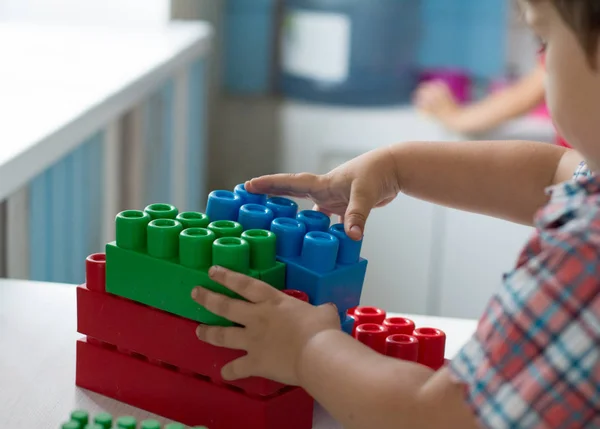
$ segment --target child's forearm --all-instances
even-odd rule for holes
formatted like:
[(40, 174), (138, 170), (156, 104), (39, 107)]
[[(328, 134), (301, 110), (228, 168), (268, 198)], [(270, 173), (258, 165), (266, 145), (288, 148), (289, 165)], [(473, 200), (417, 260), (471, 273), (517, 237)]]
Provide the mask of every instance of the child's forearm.
[(398, 184), (403, 193), (438, 204), (464, 210), (493, 216), (528, 225), (532, 224), (535, 212), (549, 199), (545, 192), (547, 187), (570, 178), (581, 158), (576, 152), (550, 144), (518, 141), (497, 141), (493, 142), (416, 142), (397, 144), (389, 148), (395, 163)]
[(385, 357), (374, 352), (340, 331), (325, 331), (313, 338), (305, 350), (299, 364), (299, 370), (302, 387), (338, 420), (346, 429), (364, 429), (369, 428), (388, 429), (410, 429), (451, 427), (474, 428), (474, 418), (465, 405), (462, 388), (446, 383), (426, 367)]

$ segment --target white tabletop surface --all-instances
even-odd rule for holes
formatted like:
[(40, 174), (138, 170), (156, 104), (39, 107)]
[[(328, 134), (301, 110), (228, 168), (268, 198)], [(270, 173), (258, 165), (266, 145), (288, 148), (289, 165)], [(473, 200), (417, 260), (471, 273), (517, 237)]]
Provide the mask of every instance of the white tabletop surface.
[(211, 27), (205, 23), (177, 22), (166, 25), (130, 28), (118, 27), (48, 25), (0, 22), (0, 200), (4, 199), (91, 135), (140, 101), (142, 97), (157, 88), (178, 70), (198, 58), (210, 48)]
[[(165, 424), (167, 420), (75, 386), (75, 342), (82, 335), (76, 333), (76, 295), (74, 286), (23, 281), (0, 280), (0, 405), (3, 427), (14, 429), (33, 429), (58, 428), (73, 409), (84, 408), (95, 414), (100, 411), (107, 411), (114, 415), (133, 415), (139, 419), (155, 418)], [(415, 316), (409, 316), (420, 326), (430, 326), (440, 328), (446, 332), (448, 342), (447, 357), (451, 358), (468, 339), (475, 329), (476, 321)], [(314, 429), (334, 429), (341, 428), (324, 410), (316, 406)]]

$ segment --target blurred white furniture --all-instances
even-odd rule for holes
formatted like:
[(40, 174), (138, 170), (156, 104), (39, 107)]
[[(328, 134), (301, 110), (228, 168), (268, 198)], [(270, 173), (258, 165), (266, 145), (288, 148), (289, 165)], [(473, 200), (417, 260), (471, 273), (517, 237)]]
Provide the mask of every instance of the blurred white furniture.
[[(201, 107), (203, 100), (193, 100), (192, 85), (203, 83), (190, 80), (190, 69), (210, 51), (212, 27), (200, 22), (133, 25), (67, 25), (14, 22), (0, 22), (0, 119), (0, 203), (6, 199), (6, 249), (8, 277), (29, 278), (30, 227), (37, 222), (29, 218), (30, 201), (39, 202), (41, 198), (32, 199), (30, 185), (35, 178), (76, 152), (96, 133), (103, 133), (95, 144), (94, 159), (83, 164), (77, 159), (53, 175), (42, 191), (51, 204), (64, 200), (66, 207), (54, 207), (54, 219), (75, 210), (73, 224), (88, 219), (86, 234), (91, 237), (84, 243), (64, 243), (58, 240), (70, 232), (71, 225), (57, 225), (49, 220), (38, 228), (59, 234), (46, 245), (42, 236), (37, 244), (46, 247), (48, 255), (66, 254), (62, 260), (50, 260), (47, 265), (60, 267), (62, 279), (73, 273), (69, 249), (82, 249), (75, 256), (81, 258), (113, 237), (113, 219), (119, 208), (126, 183), (132, 186), (128, 191), (140, 205), (144, 192), (149, 173), (159, 162), (171, 164), (163, 171), (155, 172), (164, 183), (170, 202), (182, 208), (188, 206), (190, 192), (204, 194), (201, 165), (204, 156), (202, 131), (194, 128), (204, 124), (202, 108), (190, 111), (192, 102)], [(168, 126), (163, 129), (152, 128), (152, 122), (143, 130), (144, 103), (170, 82), (167, 100), (171, 110)], [(69, 174), (78, 169), (90, 169), (99, 164), (103, 169), (94, 180), (100, 182), (97, 187), (83, 182), (82, 178), (71, 180)], [(131, 134), (124, 136), (121, 124), (126, 113), (134, 119)], [(80, 199), (87, 195), (91, 200), (88, 205)], [(73, 196), (73, 180), (79, 194)], [(158, 141), (156, 148), (146, 141)], [(190, 190), (189, 182), (194, 182), (195, 189)], [(123, 170), (129, 177), (120, 177)]]
[[(373, 211), (367, 226), (363, 254), (369, 261), (362, 304), (381, 306), (393, 311), (454, 317), (478, 318), (493, 291), (500, 285), (502, 274), (511, 268), (519, 250), (531, 232), (530, 228), (491, 218), (456, 211), (401, 195), (387, 207)], [(356, 156), (372, 149), (400, 141), (456, 141), (464, 137), (454, 135), (409, 107), (369, 109), (334, 107), (295, 102), (285, 102), (281, 110), (282, 150), (280, 160), (280, 171), (291, 172), (309, 171), (323, 173)], [(527, 118), (510, 123), (486, 137), (492, 139), (519, 139), (551, 142), (555, 132), (547, 121)]]
[[(163, 423), (167, 421), (149, 413), (75, 386), (75, 344), (77, 339), (83, 337), (76, 332), (76, 288), (70, 285), (22, 281), (0, 280), (0, 335), (3, 351), (0, 356), (0, 413), (7, 428), (43, 428), (56, 429), (67, 419), (71, 411), (77, 408), (84, 408), (94, 414), (103, 411), (116, 415), (133, 415), (139, 419), (156, 418)], [(447, 335), (447, 357), (451, 359), (474, 332), (476, 323), (470, 320), (465, 320), (410, 316), (420, 326), (430, 326), (442, 329)], [(317, 406), (314, 427), (318, 429), (342, 429), (326, 412)]]

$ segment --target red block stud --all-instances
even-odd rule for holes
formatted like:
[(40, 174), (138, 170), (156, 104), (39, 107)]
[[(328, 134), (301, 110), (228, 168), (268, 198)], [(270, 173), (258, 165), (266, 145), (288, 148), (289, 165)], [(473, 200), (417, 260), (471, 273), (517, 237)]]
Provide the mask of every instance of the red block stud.
[(390, 335), (399, 334), (412, 335), (415, 329), (415, 323), (411, 320), (406, 318), (398, 317), (392, 317), (386, 319), (382, 324), (387, 327), (389, 331)]
[(407, 361), (418, 362), (419, 342), (415, 336), (403, 334), (395, 334), (387, 337), (385, 348), (385, 355)]
[(94, 291), (103, 292), (105, 291), (105, 283), (106, 261), (106, 254), (101, 253), (89, 255), (86, 259), (86, 282), (87, 288)]
[(377, 324), (382, 325), (386, 317), (386, 313), (384, 310), (374, 307), (356, 307), (352, 316), (356, 319), (355, 327), (353, 333), (353, 337), (355, 333), (357, 326), (368, 323), (371, 324)]
[(356, 327), (355, 338), (362, 343), (374, 350), (380, 353), (385, 353), (386, 338), (387, 338), (389, 334), (387, 328), (383, 325), (371, 323), (363, 324)]
[(309, 299), (308, 295), (304, 292), (296, 290), (290, 290), (292, 289), (288, 290), (283, 290), (283, 293), (290, 296), (305, 302), (309, 303)]
[(355, 312), (358, 307), (354, 307), (347, 310), (347, 315), (350, 316), (354, 317), (355, 313)]
[(418, 358), (418, 362), (429, 367), (434, 370), (437, 370), (443, 366), (445, 362), (445, 350), (446, 336), (444, 332), (438, 329), (432, 328), (419, 328), (415, 330), (413, 335), (418, 339), (419, 347)]

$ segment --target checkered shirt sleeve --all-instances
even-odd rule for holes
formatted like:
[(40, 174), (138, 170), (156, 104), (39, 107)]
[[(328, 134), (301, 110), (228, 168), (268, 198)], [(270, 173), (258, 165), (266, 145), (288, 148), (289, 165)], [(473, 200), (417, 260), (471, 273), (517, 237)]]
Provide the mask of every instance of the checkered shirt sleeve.
[(455, 380), (466, 386), (466, 399), (482, 428), (565, 429), (600, 428), (600, 178), (584, 174), (576, 180), (552, 189), (551, 202), (536, 215), (536, 230), (520, 256), (515, 270), (505, 276), (502, 288), (492, 299), (479, 323), (475, 334), (449, 366)]

